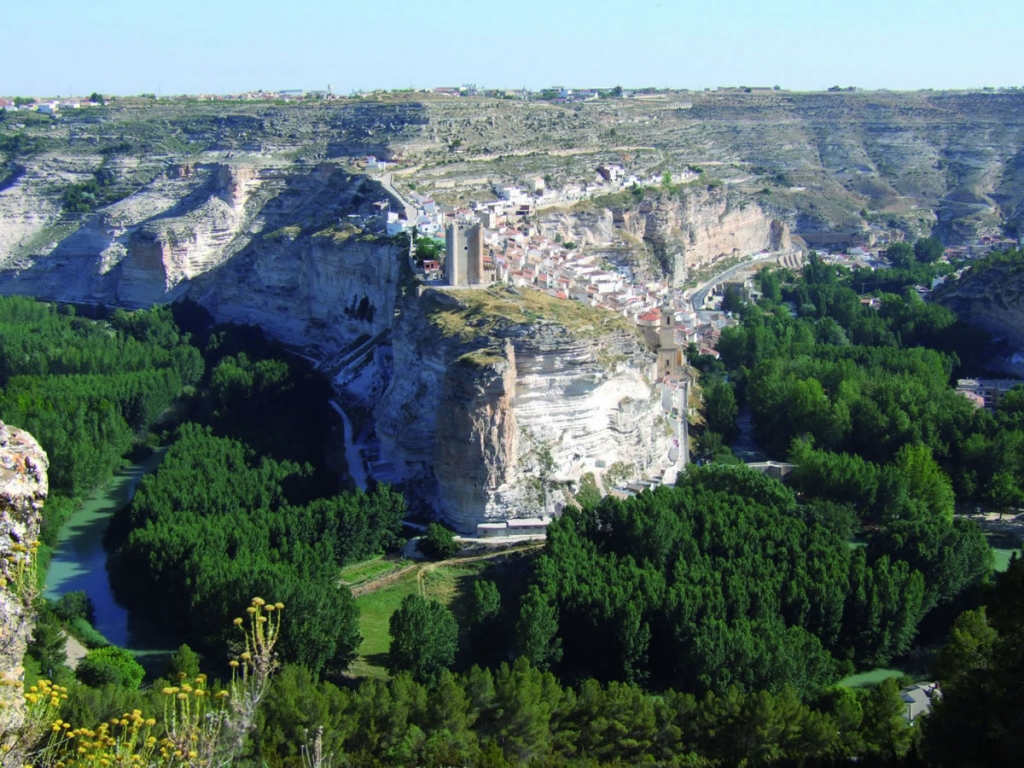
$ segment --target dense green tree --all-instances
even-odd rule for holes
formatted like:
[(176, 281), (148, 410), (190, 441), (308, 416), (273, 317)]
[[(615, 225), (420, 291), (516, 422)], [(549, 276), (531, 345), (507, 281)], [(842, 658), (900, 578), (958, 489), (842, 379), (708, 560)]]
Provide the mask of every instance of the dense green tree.
[(932, 514), (951, 524), (953, 520), (955, 498), (951, 482), (948, 477), (934, 460), (930, 448), (921, 444), (903, 446), (894, 456), (894, 465), (906, 483), (907, 493), (913, 499), (920, 500)]
[(886, 255), (892, 265), (897, 268), (904, 268), (910, 265), (915, 256), (913, 245), (903, 242), (897, 242), (889, 245), (886, 250)]
[(444, 560), (453, 557), (458, 551), (460, 547), (451, 530), (438, 523), (430, 523), (427, 527), (426, 535), (422, 541), (421, 548), (428, 557), (435, 560)]
[[(731, 684), (745, 691), (765, 689), (778, 693), (787, 684), (808, 696), (835, 678), (836, 668), (831, 652), (842, 658), (895, 653), (890, 638), (894, 630), (905, 643), (918, 624), (923, 587), (920, 575), (897, 569), (899, 584), (918, 600), (901, 613), (901, 595), (875, 589), (876, 572), (862, 561), (859, 579), (869, 579), (862, 603), (847, 600), (853, 566), (848, 543), (834, 532), (850, 522), (827, 527), (799, 508), (791, 490), (751, 469), (710, 465), (682, 475), (676, 488), (663, 488), (621, 502), (608, 497), (592, 511), (569, 509), (549, 527), (547, 548), (538, 561), (534, 583), (522, 601), (520, 653), (546, 664), (545, 654), (554, 642), (562, 655), (557, 668), (565, 679), (621, 680), (699, 692), (724, 690)], [(879, 631), (861, 638), (860, 656), (850, 647), (866, 619), (873, 615)], [(895, 589), (887, 562), (882, 568), (888, 588)], [(524, 629), (538, 626), (545, 631), (522, 635)], [(897, 622), (908, 617), (908, 629)], [(537, 636), (534, 646), (524, 642)]]
[(738, 414), (738, 408), (732, 386), (725, 382), (720, 381), (704, 389), (704, 400), (708, 429), (721, 434), (724, 441), (728, 443), (735, 439), (738, 433), (736, 418)]
[(910, 728), (905, 718), (905, 705), (900, 695), (898, 682), (893, 678), (888, 678), (871, 689), (863, 704), (863, 722), (861, 730), (868, 755), (890, 761), (896, 762), (907, 754), (913, 742), (914, 730)]
[(913, 252), (915, 257), (919, 262), (928, 263), (933, 263), (942, 257), (944, 253), (944, 247), (942, 243), (938, 238), (931, 237), (917, 239), (913, 247)]
[(126, 649), (112, 646), (90, 650), (79, 662), (76, 671), (78, 679), (93, 687), (111, 684), (135, 690), (139, 688), (145, 675), (145, 670), (135, 659), (134, 655)]
[(958, 617), (953, 627), (949, 642), (939, 651), (934, 664), (934, 674), (941, 683), (944, 692), (950, 692), (961, 684), (969, 685), (972, 677), (989, 669), (993, 662), (994, 648), (999, 636), (995, 629), (988, 623), (985, 606), (965, 612)]
[(165, 666), (165, 676), (172, 681), (180, 679), (193, 679), (200, 673), (200, 657), (186, 644), (181, 644), (177, 650), (169, 656)]
[(69, 623), (77, 619), (84, 619), (93, 624), (95, 611), (93, 603), (84, 590), (77, 590), (63, 594), (52, 608), (55, 614), (63, 623)]
[(110, 560), (111, 578), (119, 596), (135, 609), (185, 628), (189, 642), (212, 652), (223, 646), (232, 619), (253, 594), (271, 594), (302, 611), (306, 619), (283, 639), (280, 648), (284, 659), (299, 661), (315, 672), (346, 667), (359, 643), (357, 612), (348, 590), (338, 587), (338, 568), (348, 562), (369, 556), (395, 543), (405, 509), (405, 500), (386, 485), (317, 500), (303, 506), (290, 504), (289, 491), (305, 477), (302, 467), (264, 457), (259, 461), (238, 441), (214, 436), (209, 429), (183, 424), (157, 473), (143, 479), (130, 506), (116, 514), (111, 535), (118, 545)]
[(470, 622), (473, 627), (489, 630), (494, 626), (501, 614), (501, 599), (499, 591), (495, 582), (488, 580), (479, 580), (473, 583), (473, 592), (470, 613)]
[(408, 595), (390, 619), (390, 629), (391, 643), (389, 648), (388, 669), (393, 674), (403, 671), (409, 671), (415, 680), (425, 682), (437, 679), (442, 670), (450, 667), (454, 662), (458, 639), (458, 626), (454, 617), (449, 610), (436, 601), (428, 601), (418, 595)]
[(965, 614), (956, 622), (951, 645), (940, 654), (936, 668), (942, 688), (942, 699), (933, 702), (932, 712), (924, 722), (924, 753), (931, 764), (941, 766), (1014, 765), (1024, 760), (1024, 742), (1020, 737), (1020, 728), (1024, 714), (1024, 693), (1019, 682), (1024, 678), (1024, 598), (1024, 560), (1014, 556), (1007, 571), (998, 576), (986, 610)]
[(781, 289), (781, 282), (777, 270), (770, 268), (761, 269), (757, 274), (757, 280), (761, 291), (764, 298), (774, 303), (781, 302), (782, 298)]
[(28, 654), (38, 662), (41, 675), (51, 680), (57, 680), (63, 676), (62, 671), (68, 662), (66, 650), (67, 636), (55, 611), (46, 601), (40, 601), (36, 608), (36, 619), (32, 630), (31, 639), (27, 647)]
[(879, 486), (878, 467), (855, 455), (814, 450), (810, 440), (799, 440), (794, 442), (789, 458), (796, 466), (791, 477), (791, 485), (810, 498), (830, 500), (834, 502), (851, 504), (862, 517), (868, 517), (875, 506)]
[(722, 311), (737, 313), (741, 311), (745, 303), (742, 289), (736, 285), (728, 285), (725, 290), (723, 295), (722, 306)]
[[(50, 305), (19, 297), (0, 298), (0, 417), (30, 431), (46, 448), (51, 461), (49, 477), (51, 493), (66, 497), (81, 496), (106, 479), (118, 468), (134, 441), (134, 431), (149, 428), (182, 393), (186, 384), (195, 383), (202, 374), (202, 360), (175, 324), (169, 311), (159, 308), (118, 315), (117, 322), (103, 322), (84, 319)], [(125, 328), (132, 324), (150, 329), (148, 334), (131, 335)], [(47, 536), (52, 540), (55, 526), (47, 526)], [(49, 505), (56, 510), (62, 505), (56, 500)]]
[(541, 669), (547, 669), (558, 663), (562, 654), (560, 641), (557, 636), (558, 626), (558, 610), (551, 601), (546, 598), (536, 586), (531, 586), (522, 602), (519, 621), (516, 627), (516, 641), (520, 654)]

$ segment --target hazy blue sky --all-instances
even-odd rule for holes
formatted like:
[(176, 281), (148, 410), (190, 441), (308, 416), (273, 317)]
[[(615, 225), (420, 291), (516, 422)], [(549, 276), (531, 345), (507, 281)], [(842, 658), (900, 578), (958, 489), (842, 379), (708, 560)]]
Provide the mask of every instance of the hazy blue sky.
[(166, 94), (333, 86), (341, 94), (356, 89), (422, 87), (473, 83), (487, 87), (600, 86), (667, 86), (697, 88), (721, 85), (777, 85), (792, 89), (822, 89), (835, 84), (889, 89), (950, 88), (1024, 84), (1024, 0), (775, 0), (722, 2), (682, 0), (464, 0), (365, 2), (346, 0), (9, 0), (0, 14), (0, 95), (48, 95), (158, 92)]

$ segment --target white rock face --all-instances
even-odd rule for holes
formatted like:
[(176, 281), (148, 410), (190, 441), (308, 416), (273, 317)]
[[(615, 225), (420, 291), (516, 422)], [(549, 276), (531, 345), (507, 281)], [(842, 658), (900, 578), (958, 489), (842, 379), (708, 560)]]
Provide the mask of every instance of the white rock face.
[(196, 282), (191, 294), (220, 320), (259, 325), (269, 330), (274, 337), (294, 346), (316, 346), (328, 354), (336, 352), (363, 334), (376, 335), (390, 328), (393, 321), (401, 256), (398, 248), (384, 241), (351, 240), (339, 243), (330, 237), (306, 237), (293, 240), (283, 237), (260, 242), (217, 271)]
[(583, 245), (599, 245), (614, 241), (619, 236), (616, 231), (612, 212), (607, 209), (599, 209), (595, 211), (572, 213), (558, 209), (549, 209), (537, 213), (537, 225), (544, 236), (553, 241), (558, 235), (563, 239)]
[[(34, 176), (28, 172), (0, 196), (0, 286), (1, 291), (64, 300), (107, 303), (135, 307), (170, 300), (185, 293), (188, 281), (219, 266), (249, 243), (248, 224), (254, 219), (259, 206), (249, 204), (262, 184), (255, 168), (211, 164), (202, 166), (176, 166), (156, 177), (133, 195), (91, 214), (61, 217)], [(50, 231), (56, 232), (53, 243), (45, 234)], [(22, 209), (37, 210), (35, 217)]]
[[(419, 308), (401, 319), (393, 334), (394, 368), (389, 387), (374, 411), (386, 478), (414, 483), (452, 526), (470, 533), (479, 522), (558, 514), (582, 475), (617, 465), (637, 479), (667, 463), (672, 441), (658, 397), (643, 375), (651, 358), (635, 336), (619, 330), (581, 339), (555, 323), (513, 324), (470, 340), (443, 338)], [(459, 306), (459, 295), (428, 291), (421, 301)]]
[[(549, 516), (560, 512), (569, 497), (566, 493), (589, 471), (600, 477), (604, 469), (619, 464), (628, 476), (638, 479), (661, 468), (667, 460), (672, 441), (659, 400), (643, 373), (649, 361), (631, 339), (618, 336), (580, 342), (560, 328), (546, 328), (538, 337), (530, 337), (515, 345), (515, 392), (510, 405), (520, 439), (508, 456), (504, 472), (495, 473), (500, 482), (485, 489), (484, 520), (500, 520), (516, 517)], [(442, 510), (449, 519), (466, 527), (481, 521), (460, 498), (458, 483), (446, 482), (445, 465), (439, 462), (436, 472), (440, 485)], [(610, 348), (632, 352), (633, 359), (624, 359), (610, 368), (600, 359)]]
[(144, 306), (178, 294), (180, 285), (219, 266), (248, 244), (249, 237), (242, 224), (252, 215), (246, 209), (246, 204), (260, 182), (251, 168), (221, 166), (210, 171), (211, 193), (180, 215), (150, 220), (133, 232), (128, 241), (118, 286), (118, 298), (121, 304)]
[(663, 265), (667, 265), (675, 284), (684, 281), (688, 271), (705, 266), (720, 258), (755, 253), (762, 250), (788, 250), (791, 246), (789, 230), (783, 222), (772, 219), (756, 203), (732, 199), (725, 191), (700, 189), (689, 190), (684, 196), (661, 194), (651, 195), (629, 209), (578, 211), (551, 210), (538, 213), (538, 226), (543, 234), (552, 239), (556, 236), (582, 244), (597, 245), (616, 243), (626, 249), (601, 255), (609, 260), (622, 263), (624, 255), (634, 271), (651, 279), (661, 278), (653, 273), (664, 268), (651, 260), (650, 248), (661, 252)]

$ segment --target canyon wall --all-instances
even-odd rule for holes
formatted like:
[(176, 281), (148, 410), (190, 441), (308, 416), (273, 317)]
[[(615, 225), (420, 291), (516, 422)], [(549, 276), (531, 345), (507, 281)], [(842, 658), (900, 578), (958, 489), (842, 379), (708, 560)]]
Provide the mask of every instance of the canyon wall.
[[(404, 248), (364, 227), (376, 201), (390, 199), (379, 183), (330, 164), (283, 168), (270, 164), (188, 163), (170, 166), (129, 197), (85, 216), (73, 234), (32, 254), (9, 254), (0, 267), (0, 291), (63, 300), (136, 307), (189, 297), (207, 308), (217, 320), (253, 324), (316, 361), (335, 384), (339, 404), (353, 412), (372, 476), (402, 484), (420, 509), (432, 509), (461, 530), (473, 532), (478, 521), (554, 515), (570, 500), (582, 475), (614, 469), (623, 480), (661, 473), (671, 439), (659, 401), (646, 377), (653, 357), (622, 317), (539, 295), (529, 298), (509, 292), (429, 290), (417, 297)], [(583, 222), (598, 238), (615, 236), (612, 213), (603, 211)], [(551, 317), (568, 311), (576, 320), (568, 325)]]
[(31, 602), (36, 590), (34, 567), (29, 567), (29, 546), (38, 540), (42, 506), (48, 491), (47, 475), (48, 461), (46, 454), (32, 436), (25, 431), (0, 423), (0, 572), (3, 582), (0, 588), (0, 752), (4, 753), (4, 764), (15, 764), (32, 742), (31, 738), (20, 732), (25, 724), (25, 706), (22, 683), (24, 676), (22, 662), (31, 631)]
[(985, 269), (974, 268), (959, 279), (937, 289), (932, 299), (953, 310), (963, 321), (987, 330), (994, 338), (1005, 340), (1009, 352), (1024, 351), (1024, 271), (1019, 264), (1001, 263)]
[(780, 221), (772, 219), (755, 203), (731, 195), (721, 189), (696, 191), (682, 196), (659, 196), (641, 203), (637, 210), (638, 216), (631, 221), (634, 231), (652, 244), (662, 263), (678, 283), (685, 279), (687, 271), (706, 266), (721, 258), (753, 254), (762, 251), (788, 250), (791, 246), (788, 227)]
[(550, 210), (538, 213), (538, 223), (542, 232), (551, 239), (556, 236), (582, 244), (610, 244), (616, 247), (600, 254), (612, 262), (628, 265), (640, 276), (654, 280), (667, 276), (676, 284), (681, 284), (689, 274), (722, 258), (751, 255), (763, 251), (785, 251), (792, 247), (788, 225), (765, 211), (756, 203), (742, 195), (715, 188), (693, 187), (682, 192), (666, 193), (649, 193), (641, 200), (610, 208), (580, 206), (580, 211)]
[[(339, 314), (349, 297), (338, 295), (353, 285), (326, 285), (350, 267), (337, 259), (342, 250), (355, 252), (369, 241), (358, 227), (341, 228), (341, 219), (350, 214), (371, 214), (373, 201), (390, 199), (384, 188), (364, 176), (353, 176), (333, 165), (294, 167), (264, 163), (189, 163), (170, 166), (122, 200), (71, 220), (39, 201), (38, 179), (28, 174), (0, 193), (0, 211), (22, 216), (20, 228), (0, 219), (0, 232), (8, 230), (22, 239), (0, 251), (0, 292), (32, 295), (41, 298), (129, 307), (143, 307), (192, 295), (216, 300), (218, 283), (236, 300), (244, 293), (231, 284), (241, 279), (256, 291), (252, 317), (245, 321), (245, 308), (237, 308), (229, 319), (258, 323), (266, 315), (282, 321), (281, 311), (314, 305), (302, 322), (328, 321), (337, 307)], [(288, 267), (274, 266), (275, 254), (287, 254)], [(36, 216), (20, 210), (38, 205)], [(370, 271), (358, 266), (359, 278), (367, 277)], [(269, 278), (271, 283), (263, 290), (259, 281)]]

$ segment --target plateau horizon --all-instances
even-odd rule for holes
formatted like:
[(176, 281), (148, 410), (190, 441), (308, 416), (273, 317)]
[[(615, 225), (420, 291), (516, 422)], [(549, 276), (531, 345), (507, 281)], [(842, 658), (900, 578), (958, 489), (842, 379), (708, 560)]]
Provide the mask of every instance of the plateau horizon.
[(232, 93), (251, 87), (323, 87), (330, 82), (340, 91), (476, 82), (538, 90), (554, 80), (599, 85), (679, 85), (700, 89), (713, 84), (762, 82), (806, 90), (839, 84), (914, 90), (936, 83), (958, 88), (992, 86), (1021, 71), (1021, 53), (1013, 46), (992, 43), (1024, 21), (1020, 5), (1000, 0), (979, 0), (968, 5), (946, 1), (893, 3), (869, 0), (855, 5), (786, 0), (771, 5), (742, 0), (722, 5), (639, 0), (626, 8), (609, 0), (524, 1), (517, 4), (514, 17), (505, 17), (486, 4), (453, 0), (439, 13), (424, 13), (421, 4), (399, 0), (386, 6), (307, 0), (283, 5), (262, 0), (142, 4), (110, 0), (100, 8), (58, 0), (5, 8), (6, 38), (0, 52), (1, 90), (32, 93), (108, 91), (112, 93)]
[(759, 94), (778, 93), (801, 94), (836, 93), (889, 93), (893, 94), (914, 93), (968, 94), (979, 93), (1015, 93), (1024, 91), (1024, 86), (1006, 84), (969, 87), (944, 85), (915, 88), (892, 88), (834, 84), (813, 88), (789, 88), (775, 84), (762, 83), (758, 85), (723, 85), (693, 88), (678, 86), (636, 86), (628, 85), (573, 87), (558, 85), (536, 88), (517, 86), (479, 86), (475, 84), (437, 86), (420, 88), (404, 87), (353, 88), (345, 94), (328, 83), (325, 88), (251, 88), (227, 91), (206, 89), (190, 92), (164, 93), (160, 86), (131, 92), (53, 90), (23, 91), (0, 94), (0, 108), (9, 108), (54, 100), (85, 101), (100, 95), (104, 100), (140, 98), (155, 100), (175, 100), (180, 99), (257, 101), (262, 100), (295, 101), (343, 100), (387, 96), (407, 96), (476, 97), (551, 101), (555, 103), (571, 103), (610, 98), (662, 98), (672, 95)]

